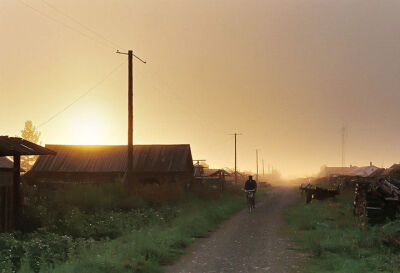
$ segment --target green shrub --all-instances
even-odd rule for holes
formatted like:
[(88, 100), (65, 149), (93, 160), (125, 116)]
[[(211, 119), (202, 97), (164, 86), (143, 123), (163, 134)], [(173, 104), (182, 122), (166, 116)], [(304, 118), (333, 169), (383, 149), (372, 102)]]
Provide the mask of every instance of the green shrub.
[(16, 240), (13, 235), (9, 234), (2, 233), (0, 236), (0, 272), (17, 272), (21, 267), (21, 261), (24, 254), (24, 250), (22, 242)]
[(30, 267), (35, 273), (40, 272), (40, 269), (44, 266), (53, 266), (58, 263), (66, 261), (69, 258), (70, 254), (74, 252), (74, 248), (75, 246), (71, 237), (66, 236), (62, 236), (51, 233), (40, 232), (36, 232), (29, 235), (30, 239), (25, 242), (24, 245), (27, 261)]

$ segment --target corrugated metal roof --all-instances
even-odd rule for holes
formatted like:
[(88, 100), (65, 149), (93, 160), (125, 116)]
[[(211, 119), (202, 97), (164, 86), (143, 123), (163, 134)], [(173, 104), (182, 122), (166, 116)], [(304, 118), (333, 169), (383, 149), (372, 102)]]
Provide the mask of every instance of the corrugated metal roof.
[[(57, 156), (40, 156), (30, 171), (31, 173), (40, 172), (125, 172), (127, 169), (127, 145), (113, 146), (61, 145), (47, 145), (45, 147), (57, 152)], [(133, 171), (137, 173), (154, 172), (162, 173), (169, 172), (183, 172), (188, 170), (193, 171), (192, 158), (190, 145), (185, 144), (183, 145), (134, 145), (133, 150)]]
[(54, 152), (41, 146), (28, 141), (21, 138), (16, 137), (0, 136), (0, 156), (26, 155), (54, 155)]

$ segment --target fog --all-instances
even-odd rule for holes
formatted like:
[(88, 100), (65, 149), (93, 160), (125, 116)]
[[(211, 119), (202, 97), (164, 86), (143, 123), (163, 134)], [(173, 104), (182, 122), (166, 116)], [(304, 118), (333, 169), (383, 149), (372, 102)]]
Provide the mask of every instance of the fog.
[[(37, 124), (44, 122), (89, 89), (123, 61), (125, 56), (115, 54), (115, 50), (130, 50), (149, 61), (146, 65), (134, 62), (134, 140), (136, 144), (167, 143), (190, 143), (194, 159), (205, 159), (212, 167), (234, 167), (233, 137), (229, 133), (243, 133), (238, 138), (238, 165), (241, 170), (255, 170), (255, 149), (259, 149), (259, 157), (288, 177), (308, 175), (318, 172), (322, 164), (341, 166), (341, 126), (346, 126), (345, 164), (387, 166), (400, 161), (398, 138), (400, 131), (399, 121), (400, 15), (400, 1), (306, 1), (302, 0), (250, 1), (227, 0), (125, 1), (87, 0), (53, 0), (53, 5), (119, 46), (106, 46), (64, 26), (69, 25), (90, 36), (86, 30), (40, 1), (25, 1), (42, 14), (14, 0), (0, 0), (0, 33), (3, 41), (0, 45), (0, 113), (1, 135), (17, 135), (28, 118)], [(88, 144), (125, 144), (127, 117), (127, 67), (124, 63), (113, 75), (67, 110), (40, 128), (43, 143)]]

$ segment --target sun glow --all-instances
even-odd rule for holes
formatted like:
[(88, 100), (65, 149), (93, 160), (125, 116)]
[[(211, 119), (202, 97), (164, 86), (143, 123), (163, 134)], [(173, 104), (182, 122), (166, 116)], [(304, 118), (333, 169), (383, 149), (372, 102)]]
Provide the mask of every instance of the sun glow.
[(71, 126), (72, 130), (71, 143), (77, 145), (97, 145), (106, 144), (106, 130), (105, 121), (101, 119), (101, 116), (96, 113), (81, 113), (78, 119), (74, 121)]

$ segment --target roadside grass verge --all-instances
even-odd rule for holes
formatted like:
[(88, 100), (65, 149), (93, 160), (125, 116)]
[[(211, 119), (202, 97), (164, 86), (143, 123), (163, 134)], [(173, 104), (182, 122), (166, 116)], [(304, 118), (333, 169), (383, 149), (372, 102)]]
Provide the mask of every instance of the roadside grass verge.
[(323, 201), (313, 200), (310, 204), (306, 205), (303, 197), (297, 204), (287, 211), (286, 215), (290, 228), (292, 239), (297, 243), (300, 251), (309, 254), (303, 272), (344, 272), (348, 273), (383, 272), (400, 272), (400, 248), (393, 240), (400, 240), (400, 220), (393, 221), (383, 225), (375, 226), (370, 226), (353, 217), (353, 193), (347, 192), (340, 195), (334, 199), (330, 199)]
[(153, 222), (153, 224), (141, 229), (131, 230), (115, 240), (107, 240), (95, 243), (89, 248), (80, 249), (79, 254), (73, 257), (65, 263), (55, 267), (45, 268), (40, 272), (52, 272), (56, 273), (77, 272), (90, 272), (94, 273), (101, 272), (161, 272), (161, 266), (171, 263), (180, 255), (184, 253), (184, 248), (195, 240), (194, 238), (202, 236), (215, 227), (222, 221), (243, 208), (244, 204), (243, 198), (239, 196), (225, 196), (217, 200), (194, 200), (176, 208), (179, 212), (179, 216), (169, 223), (163, 221)]
[(244, 195), (240, 188), (233, 185), (226, 187), (226, 191), (222, 194), (217, 190), (199, 184), (188, 192), (181, 191), (172, 185), (141, 188), (139, 193), (133, 194), (127, 193), (117, 185), (105, 185), (99, 187), (79, 186), (63, 191), (34, 193), (34, 189), (26, 195), (28, 201), (25, 205), (24, 220), (26, 229), (12, 234), (0, 234), (0, 272), (19, 272), (23, 273), (56, 272), (161, 272), (161, 266), (173, 262), (196, 237), (204, 236), (208, 231), (213, 229), (222, 221), (245, 207), (246, 203)]

